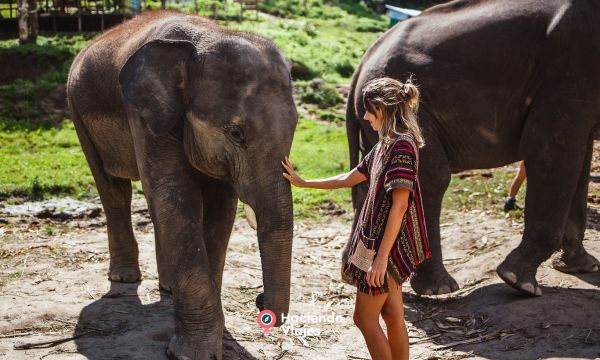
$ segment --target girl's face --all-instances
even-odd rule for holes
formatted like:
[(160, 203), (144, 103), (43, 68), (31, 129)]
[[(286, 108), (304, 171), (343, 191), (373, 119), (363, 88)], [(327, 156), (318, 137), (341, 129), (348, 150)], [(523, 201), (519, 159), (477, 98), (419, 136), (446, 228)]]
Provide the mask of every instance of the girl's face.
[(379, 131), (382, 125), (382, 120), (381, 111), (376, 107), (374, 107), (375, 114), (371, 113), (367, 109), (364, 116), (364, 120), (368, 121), (373, 129), (375, 131)]

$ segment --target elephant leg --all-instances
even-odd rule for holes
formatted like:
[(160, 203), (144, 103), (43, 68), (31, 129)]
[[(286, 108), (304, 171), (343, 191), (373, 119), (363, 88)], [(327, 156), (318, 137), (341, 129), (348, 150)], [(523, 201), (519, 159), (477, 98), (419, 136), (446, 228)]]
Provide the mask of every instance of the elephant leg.
[[(522, 240), (518, 247), (512, 250), (496, 270), (501, 279), (514, 288), (530, 295), (539, 296), (543, 293), (535, 278), (538, 266), (560, 248), (565, 231), (567, 220), (584, 165), (587, 143), (580, 141), (589, 139), (590, 129), (586, 127), (586, 117), (576, 108), (564, 108), (559, 110), (541, 101), (539, 105), (531, 110), (522, 134), (520, 147), (528, 174), (528, 184), (526, 196), (525, 226)], [(560, 103), (568, 105), (563, 98), (551, 99), (552, 104)], [(581, 121), (568, 121), (580, 118)]]
[(411, 279), (411, 285), (415, 292), (426, 295), (447, 293), (457, 291), (459, 287), (456, 281), (447, 271), (442, 262), (442, 254), (440, 232), (440, 218), (443, 196), (450, 182), (451, 174), (449, 163), (444, 150), (436, 136), (426, 135), (427, 145), (420, 152), (419, 174), (429, 245), (431, 253), (431, 258), (417, 266), (417, 275)]
[(205, 176), (193, 169), (187, 160), (180, 141), (175, 137), (164, 137), (160, 138), (142, 139), (137, 150), (140, 176), (154, 226), (156, 241), (160, 242), (157, 257), (161, 262), (160, 276), (167, 274), (174, 305), (175, 331), (168, 345), (167, 354), (170, 358), (195, 360), (222, 359), (222, 341), (224, 325), (224, 317), (216, 282), (212, 273), (205, 244), (203, 219), (206, 190), (203, 188)]
[(112, 281), (123, 282), (136, 282), (141, 280), (141, 274), (138, 261), (139, 249), (133, 231), (131, 219), (131, 205), (132, 189), (130, 180), (116, 179), (113, 178), (108, 189), (101, 186), (97, 186), (103, 206), (106, 215), (110, 257), (109, 278)]
[[(170, 288), (173, 298), (175, 313), (175, 332), (168, 345), (167, 354), (172, 359), (222, 359), (222, 340), (224, 325), (224, 317), (216, 281), (213, 275), (205, 243), (203, 218), (206, 192), (203, 186), (202, 175), (193, 173), (193, 169), (185, 168), (171, 157), (171, 163), (158, 165), (156, 171), (150, 175), (142, 173), (142, 179), (149, 203), (150, 211), (155, 228), (156, 241), (160, 241), (161, 274), (169, 273)], [(159, 167), (168, 169), (159, 171)]]
[(222, 279), (226, 253), (236, 214), (238, 197), (233, 188), (225, 182), (209, 178), (203, 186), (204, 194), (204, 205), (203, 216), (204, 236), (208, 258), (210, 263), (211, 270), (217, 286), (217, 290), (219, 294), (221, 293)]
[(557, 270), (567, 273), (585, 273), (598, 271), (600, 264), (598, 260), (587, 252), (583, 246), (583, 240), (587, 222), (587, 200), (591, 161), (593, 150), (593, 139), (591, 135), (587, 144), (586, 155), (583, 166), (571, 206), (562, 242), (562, 249), (553, 256), (552, 263), (552, 267)]
[(77, 113), (73, 112), (73, 120), (80, 142), (93, 176), (103, 207), (106, 216), (110, 261), (108, 276), (111, 281), (124, 282), (138, 282), (142, 278), (138, 262), (139, 249), (134, 234), (131, 219), (132, 186), (130, 180), (112, 177), (104, 170), (101, 159), (95, 147), (88, 136), (86, 129), (81, 122)]
[[(237, 207), (237, 195), (230, 185), (221, 181), (207, 177), (204, 177), (202, 186), (204, 206), (203, 213), (203, 222), (205, 245), (212, 272), (220, 294), (221, 285), (227, 247), (235, 219)], [(174, 272), (170, 265), (169, 255), (161, 250), (161, 243), (160, 234), (155, 234), (156, 240), (156, 244), (157, 266), (159, 274), (159, 285), (162, 291), (171, 292), (172, 277)]]

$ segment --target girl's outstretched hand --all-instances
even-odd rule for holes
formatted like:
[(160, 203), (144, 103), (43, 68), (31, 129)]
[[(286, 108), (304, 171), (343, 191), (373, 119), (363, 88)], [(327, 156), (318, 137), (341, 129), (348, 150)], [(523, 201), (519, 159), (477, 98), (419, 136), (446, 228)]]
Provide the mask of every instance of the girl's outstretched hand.
[(305, 183), (305, 180), (304, 180), (300, 177), (298, 175), (295, 171), (287, 156), (286, 156), (284, 161), (281, 162), (287, 172), (282, 175), (292, 184), (299, 187), (304, 187)]

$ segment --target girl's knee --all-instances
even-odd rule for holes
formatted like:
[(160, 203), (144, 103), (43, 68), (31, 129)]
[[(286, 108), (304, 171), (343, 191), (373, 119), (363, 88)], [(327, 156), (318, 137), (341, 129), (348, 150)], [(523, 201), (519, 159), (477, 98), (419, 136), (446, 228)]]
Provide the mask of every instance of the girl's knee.
[(366, 323), (364, 317), (357, 311), (355, 311), (353, 317), (353, 321), (356, 326), (360, 329), (361, 329), (364, 327)]
[(383, 319), (386, 324), (387, 327), (405, 325), (404, 322), (404, 311), (402, 310), (393, 311), (387, 310), (384, 307), (381, 314)]
[(355, 311), (353, 317), (354, 324), (362, 331), (368, 331), (374, 327), (379, 326), (378, 319), (373, 319), (366, 315), (359, 312), (360, 311)]

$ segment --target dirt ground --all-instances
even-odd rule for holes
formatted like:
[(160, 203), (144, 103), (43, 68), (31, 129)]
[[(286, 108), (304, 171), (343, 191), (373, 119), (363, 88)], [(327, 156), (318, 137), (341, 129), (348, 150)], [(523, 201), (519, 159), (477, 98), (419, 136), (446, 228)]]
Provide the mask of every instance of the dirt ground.
[[(62, 217), (56, 207), (52, 211), (21, 206), (21, 213), (38, 216), (17, 215), (0, 218), (0, 290), (0, 359), (165, 359), (164, 351), (173, 328), (172, 299), (158, 290), (152, 226), (143, 199), (134, 200), (134, 224), (140, 248), (140, 261), (144, 279), (141, 283), (126, 285), (107, 281), (108, 253), (104, 219), (98, 204), (59, 205), (75, 209), (76, 217)], [(512, 247), (519, 243), (523, 228), (522, 223), (479, 211), (465, 213), (445, 212), (442, 219), (444, 262), (462, 288), (456, 293), (443, 296), (417, 296), (406, 283), (403, 290), (411, 347), (411, 359), (575, 359), (600, 358), (600, 273), (572, 276), (555, 271), (545, 262), (536, 275), (545, 294), (539, 298), (524, 297), (503, 283), (493, 271)], [(255, 296), (262, 291), (261, 268), (256, 235), (243, 219), (237, 219), (227, 255), (222, 296), (226, 327), (224, 350), (226, 359), (370, 359), (365, 343), (352, 318), (356, 289), (339, 281), (339, 257), (351, 229), (351, 214), (347, 213), (323, 221), (296, 221), (293, 253), (290, 315), (342, 315), (336, 323), (331, 318), (315, 323), (295, 323), (286, 328), (272, 328), (269, 336), (257, 325)], [(598, 207), (592, 204), (589, 210), (590, 223), (584, 245), (591, 254), (600, 257), (600, 231)], [(17, 345), (64, 339), (78, 337), (53, 346), (15, 351)], [(319, 336), (301, 336), (309, 331)]]

